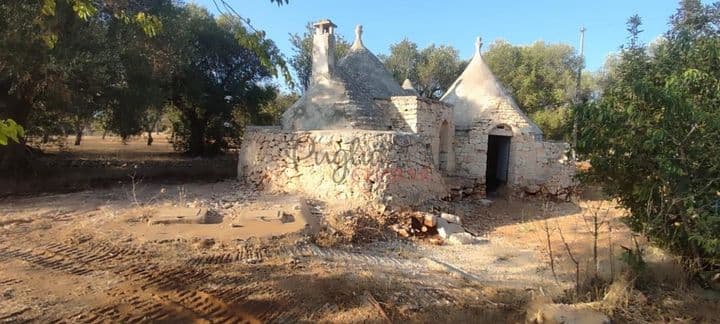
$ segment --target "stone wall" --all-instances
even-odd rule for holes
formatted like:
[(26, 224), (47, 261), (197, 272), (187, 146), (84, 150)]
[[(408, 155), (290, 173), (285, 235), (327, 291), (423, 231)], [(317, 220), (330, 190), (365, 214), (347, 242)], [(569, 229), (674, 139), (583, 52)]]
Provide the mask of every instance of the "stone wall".
[(508, 185), (513, 192), (521, 194), (539, 194), (564, 198), (575, 184), (573, 179), (575, 172), (574, 164), (565, 156), (569, 146), (564, 143), (555, 143), (540, 141), (534, 133), (520, 131), (526, 128), (522, 120), (513, 120), (512, 114), (508, 114), (501, 124), (492, 119), (487, 119), (479, 121), (470, 128), (456, 130), (455, 135), (457, 166), (456, 174), (462, 177), (474, 179), (477, 186), (484, 186), (487, 161), (488, 139), (489, 134), (511, 136), (510, 144), (510, 155), (508, 175)]
[(516, 171), (516, 176), (512, 179), (515, 186), (515, 191), (520, 194), (525, 194), (549, 196), (564, 199), (568, 197), (572, 192), (577, 184), (574, 178), (576, 168), (574, 162), (566, 155), (570, 148), (569, 144), (557, 142), (535, 142), (531, 148), (521, 154), (521, 164), (517, 167), (522, 168), (523, 173)]
[(430, 152), (426, 150), (421, 136), (410, 133), (390, 131), (340, 130), (322, 131), (301, 131), (297, 132), (263, 127), (248, 127), (239, 155), (238, 176), (240, 180), (249, 182), (269, 191), (302, 193), (309, 197), (327, 201), (341, 202), (349, 207), (415, 206), (429, 199), (441, 197), (446, 194), (442, 177), (434, 167)]
[(438, 101), (412, 96), (395, 96), (388, 99), (376, 101), (383, 111), (387, 129), (416, 133), (422, 137), (426, 146), (432, 152), (433, 164), (447, 174), (453, 173), (455, 169), (454, 137), (455, 129), (452, 106)]

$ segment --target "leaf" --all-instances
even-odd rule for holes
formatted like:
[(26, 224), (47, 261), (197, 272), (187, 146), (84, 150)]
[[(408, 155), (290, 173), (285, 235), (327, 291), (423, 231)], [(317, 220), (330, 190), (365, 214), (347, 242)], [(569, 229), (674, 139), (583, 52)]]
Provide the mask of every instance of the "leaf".
[(56, 0), (43, 0), (43, 5), (41, 11), (43, 15), (49, 16), (53, 16), (55, 15), (56, 7)]
[(48, 33), (41, 36), (46, 45), (50, 48), (54, 48), (57, 43), (58, 39), (58, 37), (56, 34), (52, 33)]

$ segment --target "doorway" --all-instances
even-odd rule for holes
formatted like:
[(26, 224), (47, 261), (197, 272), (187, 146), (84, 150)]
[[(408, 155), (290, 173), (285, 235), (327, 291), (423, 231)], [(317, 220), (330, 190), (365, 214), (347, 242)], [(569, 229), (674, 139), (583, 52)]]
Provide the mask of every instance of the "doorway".
[(510, 154), (510, 143), (511, 137), (507, 136), (489, 135), (488, 142), (486, 173), (486, 193), (493, 193), (506, 184), (508, 179), (508, 175)]

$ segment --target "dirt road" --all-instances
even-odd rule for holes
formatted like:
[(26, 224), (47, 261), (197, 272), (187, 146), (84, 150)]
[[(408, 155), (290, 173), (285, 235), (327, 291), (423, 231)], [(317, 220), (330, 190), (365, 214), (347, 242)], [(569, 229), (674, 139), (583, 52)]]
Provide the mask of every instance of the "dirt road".
[[(462, 215), (467, 228), (482, 237), (475, 245), (437, 246), (428, 242), (394, 238), (369, 243), (322, 247), (310, 243), (322, 215), (300, 197), (261, 194), (232, 181), (167, 187), (156, 184), (118, 187), (67, 194), (1, 199), (0, 208), (0, 321), (19, 322), (27, 321), (81, 323), (128, 322), (352, 322), (522, 322), (531, 291), (542, 287), (559, 292), (572, 285), (573, 270), (562, 256), (558, 256), (558, 285), (547, 265), (540, 228), (543, 216), (564, 229), (574, 246), (586, 247), (589, 239), (579, 217), (583, 209), (574, 204), (561, 204), (551, 213), (541, 212), (539, 203), (497, 201), (489, 208), (467, 203), (456, 204), (453, 211)], [(180, 216), (170, 218), (178, 221), (158, 221), (160, 210), (207, 210), (206, 221), (189, 220)], [(621, 241), (625, 232), (617, 227), (614, 240)]]

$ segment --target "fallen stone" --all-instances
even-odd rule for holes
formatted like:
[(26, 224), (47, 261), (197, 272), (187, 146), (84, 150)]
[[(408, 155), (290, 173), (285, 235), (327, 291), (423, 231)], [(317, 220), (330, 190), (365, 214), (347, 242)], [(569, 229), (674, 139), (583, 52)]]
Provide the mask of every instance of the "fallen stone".
[(431, 213), (424, 213), (423, 216), (423, 225), (431, 228), (435, 227), (437, 224), (437, 216)]
[(402, 225), (399, 224), (394, 224), (390, 226), (390, 229), (397, 233), (399, 236), (404, 237), (409, 237), (410, 235), (406, 229), (400, 226)]
[(476, 239), (470, 234), (466, 232), (462, 233), (458, 233), (452, 234), (446, 239), (446, 243), (450, 245), (460, 245), (471, 244), (475, 243)]
[(460, 224), (462, 224), (460, 216), (459, 216), (452, 214), (441, 212), (440, 217), (441, 218), (451, 223)]
[(480, 199), (479, 201), (482, 206), (485, 207), (490, 207), (493, 203), (493, 201), (488, 199)]
[(438, 218), (437, 226), (437, 230), (440, 237), (444, 239), (448, 239), (452, 234), (465, 233), (464, 229), (459, 224), (455, 223), (449, 223), (446, 219), (442, 218)]
[(291, 223), (295, 221), (295, 217), (291, 214), (285, 213), (283, 211), (281, 218), (280, 216), (280, 221), (283, 223)]
[(541, 187), (535, 184), (532, 184), (530, 185), (525, 186), (524, 191), (529, 194), (533, 195), (538, 193), (540, 191)]

